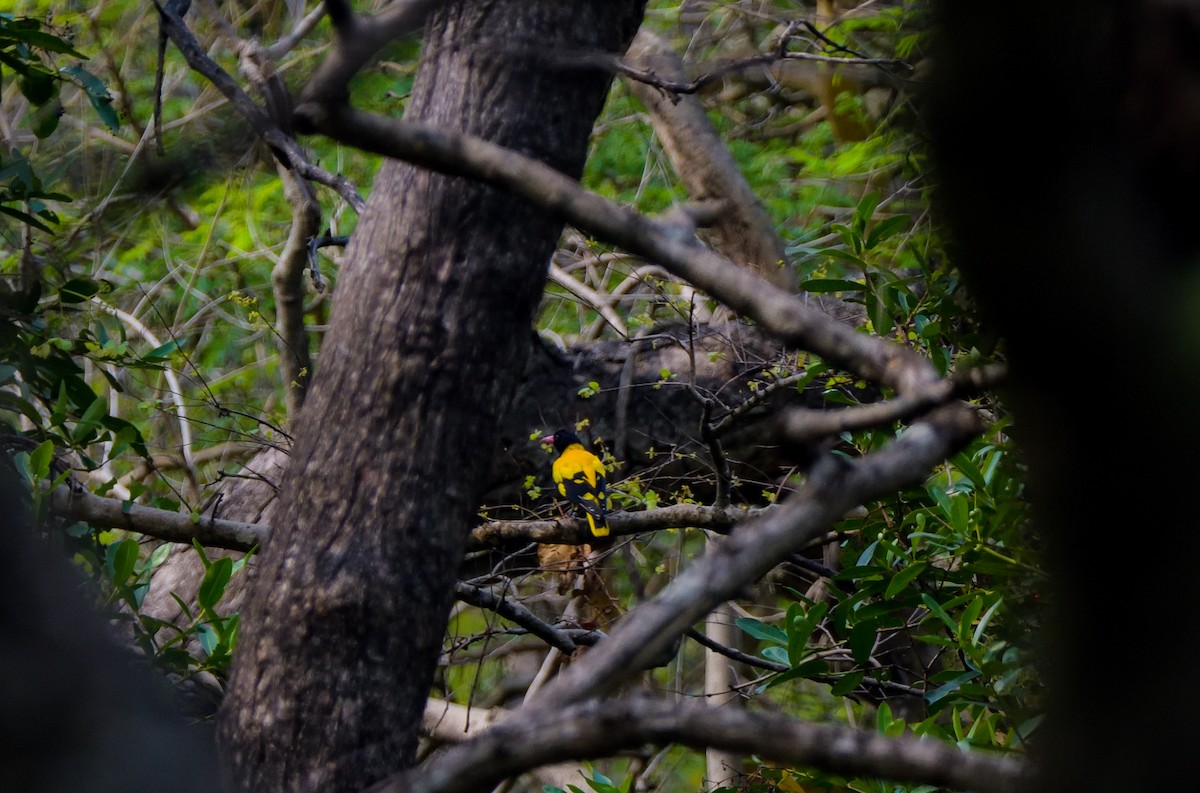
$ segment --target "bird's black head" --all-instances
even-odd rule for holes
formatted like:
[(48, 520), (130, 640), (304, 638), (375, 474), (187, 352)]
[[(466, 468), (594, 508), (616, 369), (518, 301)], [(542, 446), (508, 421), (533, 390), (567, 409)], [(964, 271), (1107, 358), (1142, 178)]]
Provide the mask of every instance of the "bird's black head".
[(552, 434), (541, 439), (542, 443), (551, 443), (557, 451), (561, 452), (573, 444), (582, 444), (581, 440), (574, 432), (567, 430), (559, 429)]

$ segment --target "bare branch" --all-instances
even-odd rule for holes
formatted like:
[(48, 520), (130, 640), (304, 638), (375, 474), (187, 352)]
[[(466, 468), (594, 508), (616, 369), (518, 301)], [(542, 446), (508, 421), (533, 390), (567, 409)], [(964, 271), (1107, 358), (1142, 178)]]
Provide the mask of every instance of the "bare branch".
[(500, 596), (484, 588), (456, 581), (455, 595), (462, 602), (492, 611), (504, 618), (519, 625), (551, 646), (568, 655), (574, 652), (577, 646), (569, 635), (557, 629), (540, 619), (523, 605)]
[[(720, 507), (691, 504), (678, 504), (644, 511), (608, 513), (610, 528), (612, 536), (622, 536), (674, 528), (694, 528), (726, 533), (739, 523), (774, 510), (779, 507), (753, 508), (731, 506)], [(559, 520), (531, 521), (492, 521), (474, 528), (469, 539), (469, 548), (491, 547), (521, 542), (536, 542), (546, 544), (583, 544), (593, 541), (585, 521), (577, 518), (566, 518)]]
[(478, 138), (445, 131), (416, 122), (379, 118), (348, 107), (336, 108), (310, 103), (296, 107), (297, 124), (358, 148), (411, 162), (451, 175), (464, 176), (506, 188), (550, 212), (557, 213), (574, 226), (655, 262), (763, 326), (765, 330), (784, 342), (816, 353), (828, 362), (868, 379), (904, 392), (938, 378), (930, 363), (914, 351), (880, 338), (863, 334), (811, 307), (791, 293), (766, 282), (701, 244), (692, 233), (682, 233), (677, 226), (657, 221), (582, 189), (574, 180), (536, 160)]
[(382, 46), (395, 39), (413, 32), (423, 25), (428, 15), (447, 0), (396, 0), (374, 17), (361, 17), (354, 14), (345, 0), (326, 4), (337, 34), (331, 51), (326, 59), (316, 70), (301, 92), (301, 103), (324, 103), (341, 104), (348, 100), (348, 84), (351, 78), (370, 61)]
[(288, 417), (294, 419), (303, 403), (312, 369), (308, 334), (304, 325), (305, 302), (304, 273), (309, 269), (310, 243), (320, 231), (321, 219), (320, 204), (309, 182), (281, 165), (277, 169), (287, 198), (292, 207), (292, 221), (286, 245), (272, 271), (272, 280), (276, 310), (276, 327), (283, 383), (285, 390)]
[[(88, 521), (115, 528), (122, 528), (167, 541), (189, 543), (194, 539), (207, 546), (244, 551), (262, 543), (270, 532), (268, 525), (202, 517), (194, 521), (190, 515), (126, 502), (85, 492), (71, 493), (65, 485), (55, 491), (52, 501), (53, 513), (67, 519)], [(627, 535), (673, 528), (700, 528), (725, 533), (738, 523), (777, 508), (719, 508), (688, 504), (681, 504), (638, 512), (610, 513), (610, 527), (614, 536)], [(585, 544), (592, 540), (585, 521), (574, 518), (551, 521), (492, 521), (476, 527), (470, 535), (469, 548), (478, 549), (516, 543)]]
[(1029, 785), (1030, 769), (1016, 758), (960, 750), (951, 744), (908, 736), (891, 737), (838, 725), (801, 722), (776, 713), (756, 713), (737, 708), (716, 708), (690, 702), (628, 698), (544, 709), (516, 718), (507, 718), (468, 741), (449, 747), (417, 768), (389, 778), (368, 789), (367, 793), (460, 793), (488, 789), (502, 780), (543, 764), (569, 759), (597, 758), (644, 745), (675, 743), (698, 749), (715, 747), (738, 753), (751, 754), (773, 762), (814, 767), (834, 773), (874, 777), (987, 793), (1017, 793)]
[(296, 47), (299, 42), (314, 29), (326, 13), (326, 3), (319, 3), (313, 10), (299, 21), (291, 32), (266, 48), (265, 52), (271, 60), (278, 61), (286, 54)]
[(691, 80), (685, 80), (678, 77), (662, 77), (653, 69), (640, 68), (615, 57), (607, 61), (608, 66), (613, 72), (629, 79), (673, 94), (684, 95), (694, 94), (734, 72), (743, 71), (760, 66), (767, 66), (778, 62), (804, 60), (836, 65), (862, 65), (885, 66), (908, 69), (909, 65), (897, 59), (833, 56), (815, 53), (789, 51), (768, 53), (741, 59), (731, 62)]
[[(684, 634), (704, 647), (728, 658), (748, 666), (772, 672), (785, 672), (791, 669), (789, 665), (775, 662), (756, 656), (745, 653), (717, 642), (693, 628), (689, 628)], [(859, 688), (872, 688), (884, 690), (899, 695), (921, 697), (926, 693), (924, 690), (911, 686), (886, 680), (881, 680), (870, 677), (862, 677)], [(831, 685), (837, 683), (838, 679), (832, 676), (821, 676), (813, 675), (811, 679)]]
[(110, 527), (124, 529), (173, 542), (188, 543), (197, 539), (203, 546), (245, 551), (262, 544), (268, 533), (266, 527), (260, 525), (173, 512), (94, 495), (85, 489), (62, 485), (54, 490), (51, 497), (51, 506), (55, 514), (68, 519), (91, 522)]
[(814, 410), (803, 408), (786, 409), (781, 418), (782, 435), (795, 444), (808, 444), (843, 432), (883, 426), (896, 421), (910, 420), (940, 406), (972, 394), (977, 394), (1002, 380), (1006, 372), (1006, 367), (997, 364), (964, 370), (948, 379), (927, 384), (914, 391), (891, 400), (842, 409)]
[(223, 69), (208, 56), (195, 37), (178, 16), (169, 9), (159, 6), (163, 28), (182, 53), (191, 68), (207, 78), (230, 102), (237, 111), (250, 122), (256, 134), (275, 151), (285, 164), (303, 177), (333, 189), (360, 214), (365, 207), (365, 202), (351, 182), (341, 175), (330, 173), (312, 164), (292, 137), (284, 132), (276, 121), (258, 107), (254, 102)]
[(604, 296), (572, 277), (559, 266), (552, 263), (549, 270), (549, 278), (582, 300), (607, 322), (621, 338), (629, 338), (628, 330), (624, 322), (612, 307), (612, 300)]

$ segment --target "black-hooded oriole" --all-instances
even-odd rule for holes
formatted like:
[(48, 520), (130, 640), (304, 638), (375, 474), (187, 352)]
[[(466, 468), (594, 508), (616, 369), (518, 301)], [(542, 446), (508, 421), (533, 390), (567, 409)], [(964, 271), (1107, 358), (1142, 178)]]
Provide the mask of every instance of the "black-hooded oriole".
[(605, 467), (599, 458), (585, 448), (577, 434), (567, 430), (557, 430), (552, 434), (541, 439), (542, 443), (552, 444), (559, 455), (552, 464), (552, 475), (560, 493), (579, 508), (582, 516), (586, 518), (592, 535), (598, 537), (609, 535), (607, 516), (608, 503), (606, 489)]

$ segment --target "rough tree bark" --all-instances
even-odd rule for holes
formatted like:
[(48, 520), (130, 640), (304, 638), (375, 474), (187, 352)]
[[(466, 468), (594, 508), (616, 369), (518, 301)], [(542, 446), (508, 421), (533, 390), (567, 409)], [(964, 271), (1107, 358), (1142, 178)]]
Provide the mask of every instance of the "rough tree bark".
[[(471, 182), (389, 161), (381, 171), (347, 257), (331, 325), (308, 399), (296, 423), (298, 439), (282, 491), (282, 508), (258, 568), (218, 733), (234, 784), (244, 790), (357, 790), (414, 760), (418, 729), (453, 592), (454, 576), (497, 440), (499, 423), (522, 366), (531, 319), (562, 222), (513, 197)], [(610, 80), (600, 72), (552, 69), (538, 52), (592, 49), (618, 53), (628, 44), (642, 15), (641, 1), (573, 3), (498, 0), (449, 4), (434, 14), (426, 28), (425, 52), (408, 111), (409, 117), (475, 135), (536, 157), (575, 177), (580, 173), (592, 125)]]

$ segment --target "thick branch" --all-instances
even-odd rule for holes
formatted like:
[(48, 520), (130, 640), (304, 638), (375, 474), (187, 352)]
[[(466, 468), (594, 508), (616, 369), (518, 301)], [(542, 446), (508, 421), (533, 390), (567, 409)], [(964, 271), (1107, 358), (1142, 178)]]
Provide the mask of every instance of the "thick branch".
[[(271, 529), (266, 524), (202, 517), (195, 520), (189, 515), (99, 496), (84, 490), (73, 492), (64, 484), (54, 492), (51, 505), (54, 514), (66, 519), (92, 522), (114, 528), (122, 528), (167, 541), (189, 543), (194, 539), (205, 546), (247, 551), (265, 540)], [(610, 514), (610, 526), (614, 535), (628, 535), (674, 528), (700, 528), (726, 533), (739, 522), (776, 508), (719, 508), (688, 504), (680, 504), (639, 512), (619, 512)], [(482, 524), (471, 531), (469, 548), (477, 549), (517, 543), (582, 544), (592, 541), (585, 521), (573, 518), (558, 520), (536, 521), (494, 521)]]
[[(674, 528), (697, 528), (726, 533), (739, 523), (773, 508), (715, 507), (691, 504), (679, 504), (643, 511), (609, 513), (610, 530), (615, 537)], [(558, 520), (534, 521), (494, 521), (483, 524), (472, 530), (469, 547), (476, 548), (504, 545), (520, 542), (532, 542), (556, 544), (582, 544), (592, 541), (586, 522), (576, 518), (566, 518)]]
[(573, 653), (576, 648), (575, 642), (566, 634), (540, 619), (523, 605), (499, 596), (486, 589), (458, 581), (455, 586), (455, 594), (457, 599), (465, 603), (489, 610), (519, 625), (565, 654)]
[(488, 789), (502, 780), (538, 766), (562, 760), (601, 757), (647, 744), (679, 743), (694, 748), (716, 747), (781, 763), (816, 767), (834, 773), (883, 778), (986, 793), (1018, 793), (1028, 784), (1028, 769), (1014, 758), (963, 751), (950, 744), (907, 736), (893, 738), (848, 727), (802, 722), (775, 713), (754, 713), (735, 708), (715, 708), (696, 704), (630, 698), (612, 701), (594, 701), (566, 708), (550, 708), (519, 718), (508, 718), (473, 739), (449, 748), (417, 769), (396, 775), (369, 789), (368, 793), (461, 793)]
[(97, 496), (85, 490), (62, 485), (52, 493), (51, 502), (53, 512), (64, 518), (95, 523), (109, 527), (128, 530), (173, 542), (189, 543), (196, 539), (204, 546), (246, 551), (263, 543), (268, 533), (266, 527), (254, 524), (179, 513)]
[(766, 331), (788, 344), (814, 352), (828, 362), (864, 378), (904, 392), (938, 378), (932, 366), (919, 354), (880, 338), (862, 334), (811, 307), (791, 293), (770, 284), (701, 244), (690, 231), (647, 217), (582, 189), (575, 180), (544, 164), (506, 148), (466, 135), (453, 133), (415, 122), (380, 118), (348, 107), (336, 108), (309, 103), (297, 107), (297, 123), (349, 145), (397, 159), (409, 161), (447, 174), (463, 176), (506, 188), (585, 231), (653, 261), (762, 325)]

